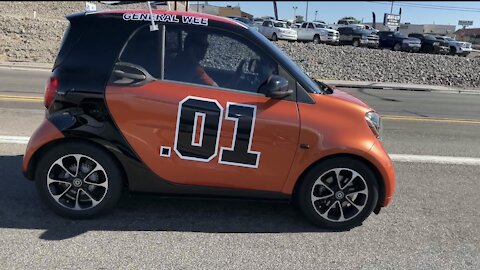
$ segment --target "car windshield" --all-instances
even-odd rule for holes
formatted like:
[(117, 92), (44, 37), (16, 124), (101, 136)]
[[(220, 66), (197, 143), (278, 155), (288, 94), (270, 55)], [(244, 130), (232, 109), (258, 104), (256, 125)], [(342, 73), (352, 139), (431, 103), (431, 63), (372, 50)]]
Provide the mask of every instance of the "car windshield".
[(449, 37), (444, 37), (444, 39), (446, 39), (448, 41), (455, 41), (455, 40)]
[(327, 27), (323, 24), (319, 23), (314, 23), (315, 27), (318, 28), (325, 28)]
[(280, 22), (275, 22), (274, 25), (276, 27), (285, 28), (289, 28), (286, 23)]
[(395, 37), (406, 38), (407, 38), (407, 35), (404, 34), (400, 32), (396, 32), (394, 33)]
[(428, 40), (438, 40), (433, 36), (429, 35), (425, 35), (425, 39)]

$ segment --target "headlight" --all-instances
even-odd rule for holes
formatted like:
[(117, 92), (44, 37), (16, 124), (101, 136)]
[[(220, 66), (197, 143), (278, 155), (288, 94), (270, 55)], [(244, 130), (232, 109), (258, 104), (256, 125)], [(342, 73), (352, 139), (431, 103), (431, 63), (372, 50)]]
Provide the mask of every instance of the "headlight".
[(286, 33), (288, 31), (284, 29), (280, 29), (281, 34), (282, 33)]
[(433, 46), (438, 46), (440, 43), (439, 42), (435, 42), (434, 41)]
[(368, 125), (373, 133), (377, 138), (377, 139), (382, 140), (383, 132), (383, 128), (380, 115), (377, 113), (372, 111), (367, 113), (366, 112), (365, 118)]

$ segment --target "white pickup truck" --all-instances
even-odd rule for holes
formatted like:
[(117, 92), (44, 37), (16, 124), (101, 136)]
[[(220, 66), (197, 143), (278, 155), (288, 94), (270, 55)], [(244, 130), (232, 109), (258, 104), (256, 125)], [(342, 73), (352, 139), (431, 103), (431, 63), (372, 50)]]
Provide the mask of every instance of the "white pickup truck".
[(259, 33), (260, 33), (269, 39), (275, 41), (279, 40), (279, 39), (295, 41), (297, 40), (297, 32), (289, 27), (286, 22), (280, 21), (270, 20), (266, 20), (258, 28)]
[(317, 22), (304, 22), (297, 30), (297, 41), (312, 41), (316, 44), (322, 43), (335, 44), (339, 44), (339, 31), (332, 29), (328, 29), (327, 25)]

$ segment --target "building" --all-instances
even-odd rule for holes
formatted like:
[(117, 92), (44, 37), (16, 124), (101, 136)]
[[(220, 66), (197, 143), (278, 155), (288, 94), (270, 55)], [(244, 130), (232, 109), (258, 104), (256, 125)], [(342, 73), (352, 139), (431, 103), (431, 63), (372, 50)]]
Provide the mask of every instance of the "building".
[(189, 11), (191, 11), (203, 13), (220, 16), (227, 17), (229, 16), (242, 17), (253, 19), (253, 15), (242, 11), (241, 10), (239, 6), (231, 6), (229, 5), (225, 7), (216, 6), (207, 4), (206, 2), (205, 4), (189, 4)]
[(400, 32), (405, 34), (407, 35), (411, 33), (431, 34), (438, 35), (447, 35), (451, 36), (454, 34), (456, 27), (455, 25), (449, 25), (427, 24), (415, 24), (405, 23), (400, 25), (399, 30)]
[(472, 28), (468, 29), (462, 29), (458, 30), (454, 33), (457, 40), (459, 40), (469, 42), (473, 44), (480, 44), (480, 28)]
[[(400, 25), (398, 31), (407, 35), (411, 33), (432, 34), (453, 36), (455, 31), (456, 26), (452, 25), (448, 25), (426, 24), (415, 24), (405, 23)], [(382, 31), (389, 31), (389, 29), (386, 25), (385, 27), (382, 22), (377, 22), (375, 28)], [(373, 27), (373, 23), (369, 22), (367, 23), (363, 23)]]

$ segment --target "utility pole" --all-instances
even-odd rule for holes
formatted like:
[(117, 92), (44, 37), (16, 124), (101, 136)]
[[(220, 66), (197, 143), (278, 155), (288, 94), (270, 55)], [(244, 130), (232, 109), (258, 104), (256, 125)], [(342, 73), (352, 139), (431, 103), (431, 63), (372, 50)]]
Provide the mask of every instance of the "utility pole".
[(392, 1), (391, 5), (391, 9), (390, 13), (394, 12), (393, 11), (393, 2), (395, 1)]
[(308, 21), (308, 1), (306, 1), (306, 10), (305, 21)]
[(276, 1), (273, 1), (274, 9), (275, 20), (278, 20), (278, 14), (277, 5)]
[(318, 10), (316, 10), (315, 13), (315, 20), (314, 18), (315, 22), (317, 20), (317, 16)]
[(294, 12), (294, 18), (292, 19), (296, 20), (296, 10), (299, 8), (297, 6), (293, 6)]

